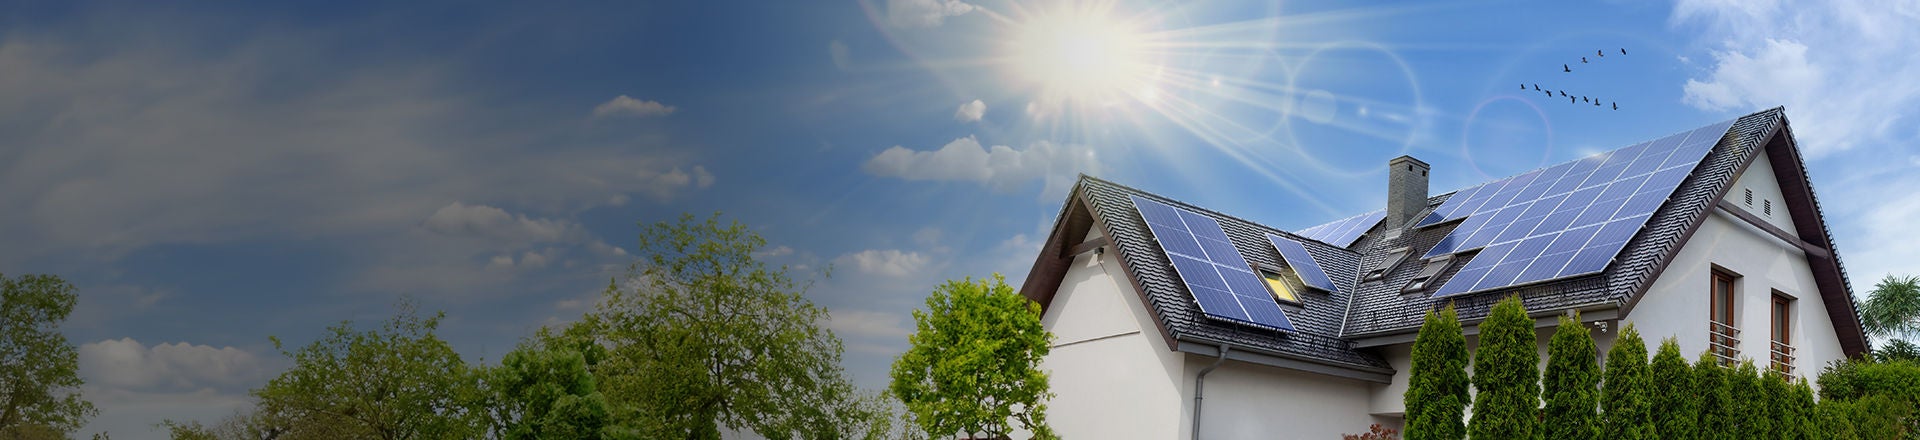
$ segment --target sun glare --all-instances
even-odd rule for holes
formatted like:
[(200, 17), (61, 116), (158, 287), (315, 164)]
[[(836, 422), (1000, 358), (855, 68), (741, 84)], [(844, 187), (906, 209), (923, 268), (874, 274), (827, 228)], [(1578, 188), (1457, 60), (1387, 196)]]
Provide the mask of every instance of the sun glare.
[(1110, 16), (1109, 8), (1080, 6), (1045, 12), (1029, 17), (1019, 24), (1010, 43), (1012, 68), (1022, 79), (1037, 84), (1045, 95), (1076, 101), (1103, 101), (1119, 96), (1136, 94), (1153, 89), (1154, 68), (1142, 30), (1136, 24)]

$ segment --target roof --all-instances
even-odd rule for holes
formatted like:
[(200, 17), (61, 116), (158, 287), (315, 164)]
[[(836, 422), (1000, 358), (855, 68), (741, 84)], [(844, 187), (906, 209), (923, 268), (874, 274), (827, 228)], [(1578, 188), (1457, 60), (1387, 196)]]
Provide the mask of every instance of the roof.
[[(1570, 310), (1617, 310), (1622, 317), (1657, 278), (1680, 247), (1706, 219), (1739, 174), (1761, 154), (1769, 155), (1796, 220), (1797, 234), (1814, 251), (1807, 255), (1823, 300), (1838, 331), (1843, 349), (1851, 357), (1867, 350), (1846, 278), (1781, 107), (1741, 117), (1602, 273), (1435, 300), (1426, 293), (1402, 295), (1399, 290), (1421, 269), (1420, 259), (1410, 257), (1380, 281), (1359, 282), (1360, 268), (1374, 268), (1393, 250), (1409, 246), (1415, 256), (1423, 254), (1460, 223), (1454, 222), (1422, 229), (1381, 223), (1347, 249), (1084, 174), (1073, 189), (1022, 293), (1046, 306), (1074, 254), (1066, 250), (1087, 246), (1077, 241), (1091, 228), (1099, 228), (1113, 249), (1171, 348), (1178, 341), (1207, 341), (1295, 360), (1371, 372), (1391, 370), (1377, 354), (1359, 348), (1355, 342), (1416, 332), (1425, 313), (1446, 301), (1453, 302), (1463, 322), (1477, 323), (1498, 300), (1518, 293), (1528, 310), (1543, 316)], [(1303, 293), (1301, 306), (1283, 305), (1296, 330), (1288, 334), (1205, 319), (1127, 196), (1139, 196), (1215, 217), (1247, 261), (1257, 266), (1284, 267), (1282, 258), (1263, 236), (1269, 233), (1300, 240), (1336, 283), (1337, 291)], [(1456, 264), (1429, 284), (1443, 284), (1463, 264)], [(1441, 205), (1452, 193), (1429, 198), (1427, 212)]]

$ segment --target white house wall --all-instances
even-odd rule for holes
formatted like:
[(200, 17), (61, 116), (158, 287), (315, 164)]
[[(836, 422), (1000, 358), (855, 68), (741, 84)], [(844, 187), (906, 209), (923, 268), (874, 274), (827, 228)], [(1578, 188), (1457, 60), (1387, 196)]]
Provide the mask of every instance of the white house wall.
[[(1132, 289), (1112, 251), (1097, 260), (1092, 252), (1076, 257), (1043, 317), (1043, 325), (1055, 335), (1054, 346), (1041, 367), (1050, 374), (1050, 387), (1055, 396), (1049, 403), (1049, 423), (1065, 439), (1133, 438), (1184, 438), (1187, 434), (1183, 398), (1188, 382), (1182, 383), (1182, 354), (1170, 351), (1137, 293)], [(1087, 238), (1097, 237), (1097, 230)]]
[[(1762, 153), (1735, 181), (1733, 186), (1724, 199), (1740, 209), (1744, 210), (1784, 231), (1797, 231), (1784, 203), (1784, 197), (1769, 158)], [(1752, 191), (1753, 197), (1751, 204), (1747, 204), (1745, 193), (1748, 189)], [(1772, 212), (1768, 213), (1766, 208), (1768, 204), (1772, 204)]]
[[(1236, 361), (1230, 361), (1206, 376), (1200, 438), (1211, 440), (1338, 439), (1343, 434), (1363, 433), (1375, 422), (1398, 430), (1400, 422), (1398, 417), (1373, 417), (1368, 412), (1371, 383)], [(1186, 363), (1187, 381), (1191, 381), (1192, 374), (1212, 363), (1213, 357), (1189, 356)], [(1189, 438), (1184, 433), (1176, 437), (1126, 436), (1121, 438)], [(1191, 395), (1187, 395), (1187, 411), (1191, 411)]]

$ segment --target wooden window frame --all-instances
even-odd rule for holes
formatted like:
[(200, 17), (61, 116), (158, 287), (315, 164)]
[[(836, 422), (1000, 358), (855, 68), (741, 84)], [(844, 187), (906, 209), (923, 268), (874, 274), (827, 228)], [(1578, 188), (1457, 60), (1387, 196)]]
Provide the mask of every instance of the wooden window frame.
[[(1287, 271), (1264, 265), (1258, 265), (1252, 268), (1261, 279), (1262, 284), (1269, 292), (1270, 297), (1274, 298), (1279, 304), (1304, 307), (1303, 291), (1307, 290), (1303, 283), (1298, 281), (1298, 274), (1291, 274)], [(1268, 279), (1267, 274), (1271, 274), (1279, 278), (1278, 282), (1286, 284), (1289, 292), (1295, 297), (1291, 300), (1284, 298), (1277, 292), (1272, 284), (1276, 280)]]
[[(1736, 274), (1722, 270), (1712, 270), (1712, 275), (1710, 283), (1710, 300), (1709, 321), (1718, 323), (1737, 328), (1738, 281), (1740, 277)], [(1721, 311), (1725, 312), (1725, 322), (1718, 319)], [(1721, 288), (1723, 284), (1727, 287), (1724, 292)]]
[(1790, 345), (1792, 341), (1792, 323), (1794, 299), (1788, 296), (1776, 292), (1772, 297), (1771, 304), (1772, 323), (1770, 331), (1772, 341)]

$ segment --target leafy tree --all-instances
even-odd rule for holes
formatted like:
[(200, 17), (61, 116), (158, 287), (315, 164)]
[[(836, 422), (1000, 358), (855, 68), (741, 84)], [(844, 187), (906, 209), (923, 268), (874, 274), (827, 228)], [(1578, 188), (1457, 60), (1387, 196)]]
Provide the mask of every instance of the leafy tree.
[(1540, 392), (1536, 338), (1533, 325), (1518, 297), (1513, 296), (1499, 302), (1480, 325), (1479, 344), (1476, 351), (1472, 382), (1477, 391), (1473, 401), (1472, 418), (1468, 426), (1471, 437), (1477, 439), (1530, 439), (1535, 436)]
[(1860, 302), (1859, 307), (1863, 329), (1869, 334), (1875, 336), (1895, 336), (1912, 337), (1920, 334), (1920, 276), (1901, 276), (1889, 275), (1875, 285), (1865, 301)]
[(1848, 406), (1848, 419), (1856, 422), (1856, 431), (1863, 437), (1871, 438), (1880, 432), (1866, 427), (1891, 423), (1904, 426), (1903, 430), (1920, 435), (1920, 417), (1913, 416), (1913, 410), (1920, 408), (1920, 363), (1901, 361), (1883, 363), (1861, 360), (1842, 360), (1826, 367), (1818, 378), (1822, 403), (1833, 402), (1866, 402), (1869, 398), (1886, 400)]
[(1727, 377), (1730, 401), (1731, 420), (1734, 427), (1734, 434), (1740, 438), (1749, 439), (1762, 438), (1773, 432), (1769, 403), (1762, 387), (1760, 373), (1752, 361), (1748, 360), (1738, 365)]
[[(273, 414), (263, 422), (296, 438), (343, 437), (390, 439), (469, 439), (483, 434), (469, 407), (473, 374), (455, 351), (435, 334), (443, 313), (427, 318), (418, 317), (411, 303), (401, 303), (399, 314), (376, 330), (356, 331), (348, 321), (330, 328), (327, 335), (297, 351), (282, 352), (294, 360), (294, 366), (252, 393), (260, 400), (264, 410)], [(278, 338), (272, 338), (277, 349), (283, 345)]]
[(723, 427), (777, 439), (832, 436), (826, 429), (880, 418), (857, 403), (856, 390), (847, 380), (840, 364), (843, 349), (840, 340), (823, 327), (828, 312), (805, 299), (785, 267), (772, 268), (753, 257), (767, 242), (738, 221), (723, 225), (718, 214), (701, 221), (690, 215), (645, 227), (639, 237), (640, 261), (636, 262), (623, 283), (610, 283), (599, 307), (568, 332), (585, 336), (607, 348), (607, 358), (591, 367), (616, 423), (636, 429), (641, 437), (717, 439)]
[(535, 339), (524, 343), (503, 358), (501, 364), (485, 373), (485, 383), (490, 395), (485, 406), (490, 416), (496, 437), (505, 440), (588, 439), (611, 439), (633, 434), (612, 424), (605, 397), (598, 390), (594, 379), (588, 369), (588, 354), (576, 347), (550, 345)]
[[(1601, 404), (1603, 409), (1602, 438), (1627, 440), (1657, 438), (1653, 430), (1653, 420), (1650, 415), (1649, 376), (1646, 346), (1633, 324), (1629, 323), (1615, 341), (1606, 358)], [(1674, 361), (1683, 362), (1678, 359), (1677, 347), (1674, 354)]]
[(1409, 390), (1403, 395), (1406, 411), (1405, 438), (1409, 440), (1456, 440), (1465, 438), (1464, 411), (1469, 398), (1469, 378), (1467, 374), (1468, 354), (1462, 329), (1453, 307), (1451, 303), (1437, 313), (1429, 311), (1412, 347)]
[(1872, 351), (1872, 357), (1876, 360), (1883, 363), (1901, 361), (1920, 362), (1920, 347), (1910, 342), (1900, 339), (1891, 339)]
[(1598, 422), (1597, 407), (1598, 383), (1600, 379), (1597, 362), (1597, 349), (1589, 330), (1576, 316), (1561, 316), (1554, 334), (1549, 341), (1549, 359), (1544, 378), (1544, 417), (1539, 427), (1545, 438), (1560, 439), (1591, 439), (1597, 434)]
[(900, 399), (924, 430), (936, 436), (981, 433), (994, 437), (1003, 436), (1011, 431), (1010, 419), (1039, 438), (1055, 437), (1045, 419), (1045, 399), (1050, 398), (1047, 375), (1038, 365), (1049, 351), (1052, 335), (1042, 328), (1040, 306), (1015, 292), (997, 273), (989, 280), (951, 280), (936, 288), (926, 301), (927, 309), (913, 311), (917, 330), (908, 338), (912, 346), (893, 363), (891, 392)]
[(1676, 339), (1669, 336), (1663, 340), (1649, 367), (1648, 398), (1651, 410), (1649, 416), (1657, 438), (1668, 439), (1694, 439), (1700, 434), (1697, 428), (1700, 397), (1695, 388), (1695, 377), (1681, 354)]
[(54, 275), (25, 275), (10, 279), (0, 273), (0, 318), (5, 322), (0, 328), (0, 432), (26, 433), (51, 431), (62, 434), (76, 431), (97, 412), (93, 405), (82, 398), (79, 388), (83, 382), (77, 374), (78, 358), (76, 349), (59, 330), (59, 325), (71, 314), (77, 299), (74, 286)]
[(1735, 432), (1728, 378), (1730, 372), (1719, 364), (1719, 360), (1709, 353), (1703, 353), (1692, 368), (1694, 392), (1698, 394), (1697, 417), (1695, 428), (1696, 438), (1705, 439), (1739, 439)]

